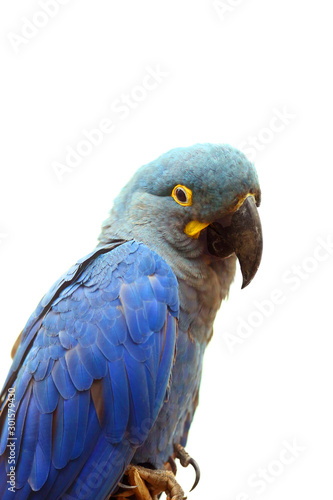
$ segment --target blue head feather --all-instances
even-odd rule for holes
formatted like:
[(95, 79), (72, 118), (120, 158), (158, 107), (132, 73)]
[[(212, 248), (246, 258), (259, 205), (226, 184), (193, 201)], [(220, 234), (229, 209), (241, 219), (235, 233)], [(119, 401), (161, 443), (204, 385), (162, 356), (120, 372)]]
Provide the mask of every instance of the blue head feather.
[[(173, 149), (151, 162), (139, 168), (133, 177), (121, 191), (115, 201), (109, 217), (104, 223), (100, 240), (105, 242), (114, 237), (135, 238), (149, 244), (159, 250), (160, 245), (154, 245), (153, 241), (176, 242), (182, 247), (189, 237), (183, 234), (186, 224), (192, 220), (212, 222), (230, 212), (241, 198), (250, 193), (254, 194), (259, 205), (260, 191), (257, 174), (253, 165), (242, 152), (228, 145), (208, 144), (198, 144), (193, 146)], [(193, 193), (193, 205), (185, 207), (177, 204), (171, 195), (173, 189), (177, 184), (186, 185)]]

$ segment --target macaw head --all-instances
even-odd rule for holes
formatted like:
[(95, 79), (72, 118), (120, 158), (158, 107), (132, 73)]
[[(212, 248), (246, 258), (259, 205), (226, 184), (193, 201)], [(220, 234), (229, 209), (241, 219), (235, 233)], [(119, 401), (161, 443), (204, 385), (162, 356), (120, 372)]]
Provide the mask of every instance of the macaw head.
[(115, 201), (109, 217), (104, 223), (100, 239), (102, 243), (116, 237), (141, 241), (163, 256), (172, 255), (171, 260), (180, 257), (192, 259), (196, 258), (225, 259), (234, 254), (238, 257), (243, 275), (243, 287), (247, 286), (253, 278), (259, 266), (262, 252), (262, 237), (261, 226), (257, 208), (260, 203), (260, 189), (256, 170), (242, 152), (228, 145), (198, 144), (191, 147), (173, 149), (150, 163), (139, 168), (128, 184), (124, 187)]

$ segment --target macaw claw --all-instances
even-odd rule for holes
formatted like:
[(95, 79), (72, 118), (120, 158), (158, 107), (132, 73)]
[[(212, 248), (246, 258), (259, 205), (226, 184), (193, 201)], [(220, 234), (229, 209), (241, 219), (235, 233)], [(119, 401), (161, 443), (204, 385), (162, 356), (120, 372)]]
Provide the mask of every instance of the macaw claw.
[(174, 446), (175, 453), (176, 459), (177, 457), (180, 461), (180, 462), (183, 467), (187, 467), (188, 465), (192, 465), (195, 471), (196, 475), (195, 481), (190, 491), (194, 490), (198, 484), (200, 480), (200, 469), (198, 464), (186, 451), (180, 444), (178, 444)]
[(191, 489), (190, 488), (190, 492), (194, 490), (198, 484), (200, 480), (200, 469), (198, 464), (192, 457), (189, 462), (189, 464), (191, 464), (195, 470), (196, 476), (195, 481)]
[(136, 486), (138, 485), (130, 486), (132, 485), (127, 485), (120, 482), (118, 482), (118, 487), (122, 488), (124, 490), (132, 490), (138, 487)]
[(174, 475), (175, 477), (177, 473), (177, 465), (173, 457), (171, 456), (170, 456), (166, 464), (169, 464), (172, 471)]

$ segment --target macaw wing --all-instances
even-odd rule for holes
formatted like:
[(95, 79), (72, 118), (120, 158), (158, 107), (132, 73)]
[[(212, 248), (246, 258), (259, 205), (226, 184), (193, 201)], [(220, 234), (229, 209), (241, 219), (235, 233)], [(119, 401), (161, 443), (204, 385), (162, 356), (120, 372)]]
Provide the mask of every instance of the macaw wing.
[[(13, 493), (8, 491), (7, 474), (10, 470), (10, 449), (8, 445), (15, 436), (15, 478), (17, 498), (53, 499), (66, 498), (105, 499), (116, 486), (136, 450), (145, 440), (165, 399), (175, 352), (178, 309), (178, 295), (177, 280), (168, 265), (156, 254), (140, 243), (128, 242), (94, 256), (79, 274), (59, 289), (41, 310), (31, 328), (22, 338), (21, 345), (14, 358), (12, 374), (8, 379), (14, 391), (7, 386), (0, 436), (0, 495), (2, 499), (12, 498)], [(10, 435), (12, 424), (9, 404), (15, 404), (15, 435)], [(15, 359), (18, 354), (21, 358), (19, 364)], [(26, 343), (24, 354), (21, 346)]]
[(110, 251), (125, 242), (124, 240), (114, 240), (109, 244), (98, 248), (78, 261), (52, 285), (48, 292), (43, 296), (36, 308), (28, 320), (26, 325), (15, 342), (12, 350), (13, 362), (1, 392), (0, 401), (2, 404), (6, 396), (8, 388), (12, 386), (11, 381), (14, 380), (18, 370), (32, 343), (38, 331), (42, 320), (51, 305), (64, 289), (68, 289), (71, 285), (76, 286), (80, 276), (88, 266), (97, 256)]

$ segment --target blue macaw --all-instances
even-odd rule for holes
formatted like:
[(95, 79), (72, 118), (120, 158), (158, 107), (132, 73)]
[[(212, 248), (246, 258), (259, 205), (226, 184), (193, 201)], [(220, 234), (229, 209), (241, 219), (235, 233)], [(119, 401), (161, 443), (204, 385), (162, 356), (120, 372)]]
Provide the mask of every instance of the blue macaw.
[[(212, 335), (214, 319), (234, 277), (236, 257), (240, 261), (244, 287), (252, 280), (259, 266), (262, 248), (261, 228), (257, 208), (260, 202), (260, 189), (255, 168), (241, 152), (227, 145), (199, 144), (191, 147), (174, 149), (140, 168), (120, 193), (102, 229), (97, 248), (78, 262), (54, 284), (38, 305), (14, 346), (15, 355), (1, 394), (0, 441), (0, 495), (3, 500), (83, 499), (103, 500), (132, 488), (136, 498), (141, 498), (135, 477), (154, 495), (164, 489), (174, 499), (182, 498), (182, 490), (177, 488), (168, 467), (174, 470), (174, 459), (178, 457), (183, 465), (196, 464), (185, 452), (187, 436), (197, 404), (204, 351)], [(167, 479), (169, 486), (159, 487), (159, 478)]]

